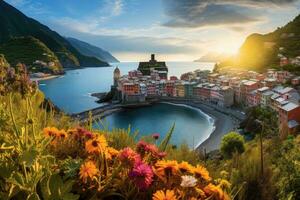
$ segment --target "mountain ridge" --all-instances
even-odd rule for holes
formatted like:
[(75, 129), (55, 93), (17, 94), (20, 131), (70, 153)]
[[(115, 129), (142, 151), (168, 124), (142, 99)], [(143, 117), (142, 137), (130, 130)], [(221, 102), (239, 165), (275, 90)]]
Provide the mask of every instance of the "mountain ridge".
[[(47, 46), (58, 58), (61, 64), (65, 67), (78, 67), (99, 66), (97, 67), (105, 66), (109, 64), (96, 58), (83, 55), (72, 46), (66, 39), (61, 36), (56, 32), (32, 18), (28, 17), (20, 11), (9, 4), (2, 0), (0, 2), (0, 45), (4, 44), (14, 37), (24, 37), (31, 36), (39, 40)], [(5, 52), (0, 52), (3, 53), (5, 56)]]
[(84, 55), (88, 56), (92, 56), (100, 59), (109, 63), (119, 62), (121, 62), (117, 59), (107, 51), (106, 51), (99, 47), (94, 45), (91, 45), (90, 43), (71, 37), (66, 37), (66, 38), (78, 51)]

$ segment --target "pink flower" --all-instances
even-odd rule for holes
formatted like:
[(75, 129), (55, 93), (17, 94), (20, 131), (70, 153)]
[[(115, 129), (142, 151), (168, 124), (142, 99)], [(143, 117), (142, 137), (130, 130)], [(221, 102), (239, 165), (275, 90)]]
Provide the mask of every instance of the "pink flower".
[(79, 127), (78, 126), (77, 131), (80, 137), (85, 137), (89, 139), (93, 138), (94, 136), (95, 135), (91, 132), (83, 128)]
[(120, 152), (118, 156), (121, 162), (126, 163), (124, 164), (135, 165), (133, 164), (137, 163), (141, 161), (140, 155), (138, 154), (133, 150), (129, 147), (125, 148), (121, 151)]
[(143, 190), (148, 188), (151, 184), (153, 180), (153, 172), (150, 166), (144, 163), (140, 162), (136, 164), (135, 164), (133, 169), (132, 170), (129, 174), (129, 176), (136, 185), (139, 188)]
[(156, 139), (155, 140), (159, 139), (160, 135), (159, 133), (154, 133), (153, 135), (152, 133), (152, 138)]

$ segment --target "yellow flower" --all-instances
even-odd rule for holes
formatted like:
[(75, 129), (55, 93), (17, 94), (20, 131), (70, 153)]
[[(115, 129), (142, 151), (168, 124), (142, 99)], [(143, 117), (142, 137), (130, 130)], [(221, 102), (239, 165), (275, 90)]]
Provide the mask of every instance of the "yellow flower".
[(110, 155), (114, 157), (117, 156), (119, 153), (119, 151), (111, 147), (108, 147), (107, 149), (109, 153), (110, 154), (112, 154)]
[(164, 190), (160, 190), (158, 191), (154, 194), (153, 195), (152, 199), (155, 200), (176, 200), (178, 199), (173, 190), (166, 190), (166, 192), (162, 191)]
[(193, 171), (193, 167), (187, 162), (183, 162), (185, 161), (181, 162), (182, 163), (178, 164), (178, 168), (181, 173), (192, 173)]
[(193, 171), (194, 174), (196, 178), (201, 178), (205, 180), (205, 181), (209, 181), (211, 180), (211, 176), (210, 178), (209, 173), (206, 168), (200, 165), (196, 165), (198, 166), (194, 168)]
[(156, 162), (154, 170), (156, 175), (161, 178), (165, 178), (163, 177), (168, 176), (174, 175), (178, 173), (178, 165), (177, 161), (173, 161), (167, 160), (168, 161), (163, 160), (159, 160), (161, 161)]
[(209, 185), (208, 185), (203, 189), (208, 198), (213, 197), (212, 199), (223, 200), (230, 200), (229, 196), (224, 192), (223, 191), (221, 188), (210, 183)]
[(119, 154), (119, 151), (111, 147), (107, 147), (105, 153), (105, 155), (106, 159), (110, 160), (115, 157)]
[(107, 146), (107, 142), (104, 136), (103, 135), (99, 135), (93, 139), (88, 140), (85, 145), (85, 148), (88, 153), (100, 153), (103, 152), (104, 154)]
[(43, 134), (44, 132), (45, 136), (49, 137), (52, 136), (57, 136), (57, 135), (59, 131), (56, 127), (47, 127), (43, 129)]
[(96, 166), (94, 162), (92, 161), (89, 161), (85, 162), (85, 163), (81, 165), (79, 175), (80, 175), (80, 179), (85, 183), (86, 183), (88, 179), (93, 179), (93, 177), (97, 176), (99, 173), (99, 171)]
[(67, 133), (63, 128), (62, 130), (58, 131), (56, 135), (57, 137), (62, 138), (62, 139), (67, 138), (68, 134)]

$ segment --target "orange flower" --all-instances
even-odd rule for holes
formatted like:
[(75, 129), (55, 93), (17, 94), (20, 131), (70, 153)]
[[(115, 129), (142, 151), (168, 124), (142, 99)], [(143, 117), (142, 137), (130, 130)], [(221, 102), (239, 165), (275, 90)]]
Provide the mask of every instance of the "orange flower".
[(119, 151), (111, 147), (107, 147), (105, 153), (106, 158), (109, 160), (110, 160), (115, 157), (119, 154)]
[(119, 153), (119, 151), (111, 147), (108, 147), (107, 149), (110, 155), (113, 157), (117, 156)]
[(81, 165), (79, 175), (80, 175), (80, 179), (85, 183), (86, 183), (88, 179), (93, 179), (93, 177), (97, 176), (99, 173), (99, 171), (96, 166), (94, 162), (92, 161), (89, 161), (85, 162), (85, 163)]
[(155, 200), (176, 200), (178, 199), (173, 190), (166, 190), (166, 192), (162, 191), (164, 190), (160, 190), (158, 191), (154, 194), (153, 195), (152, 199)]
[(208, 197), (214, 197), (211, 199), (224, 200), (228, 200), (230, 199), (228, 195), (227, 194), (223, 192), (221, 188), (214, 185), (210, 183), (209, 185), (208, 185), (203, 189), (205, 193), (207, 196)]
[(204, 181), (209, 181), (211, 180), (211, 176), (210, 178), (209, 173), (206, 168), (200, 165), (196, 165), (198, 166), (194, 168), (193, 171), (194, 174), (196, 178), (200, 178), (206, 180)]
[(181, 162), (182, 163), (178, 164), (178, 168), (181, 173), (193, 173), (193, 167), (187, 162), (183, 162), (185, 161)]
[(43, 129), (43, 133), (44, 133), (46, 137), (54, 136), (58, 136), (57, 135), (59, 131), (56, 127), (47, 127)]
[(108, 147), (107, 142), (104, 136), (103, 135), (99, 135), (93, 139), (88, 140), (85, 145), (85, 148), (88, 153), (99, 153), (103, 152), (104, 153), (106, 149), (107, 145)]
[(62, 139), (67, 138), (68, 134), (67, 133), (63, 128), (62, 130), (58, 131), (56, 135), (57, 137), (62, 138)]
[(167, 160), (168, 161), (163, 160), (159, 160), (161, 161), (156, 162), (155, 166), (154, 171), (157, 176), (161, 178), (165, 178), (166, 176), (168, 177), (174, 175), (178, 173), (178, 165), (177, 161), (173, 161)]

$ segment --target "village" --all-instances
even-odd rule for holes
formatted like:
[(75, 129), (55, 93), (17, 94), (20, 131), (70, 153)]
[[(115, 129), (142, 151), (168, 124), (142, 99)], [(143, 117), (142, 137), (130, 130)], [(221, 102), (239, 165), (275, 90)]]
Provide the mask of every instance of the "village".
[[(167, 69), (160, 71), (154, 68), (150, 70), (150, 75), (144, 75), (141, 71), (137, 70), (129, 71), (127, 75), (122, 76), (120, 71), (117, 67), (114, 72), (114, 84), (112, 87), (118, 92), (119, 100), (123, 103), (139, 103), (144, 102), (150, 99), (164, 97), (193, 100), (197, 100), (204, 102), (223, 108), (240, 107), (243, 111), (250, 107), (260, 106), (264, 108), (272, 109), (277, 113), (279, 129), (281, 137), (285, 138), (289, 134), (295, 134), (298, 130), (300, 123), (300, 108), (299, 104), (300, 96), (297, 87), (300, 83), (300, 78), (284, 70), (278, 71), (271, 69), (264, 73), (258, 73), (253, 71), (239, 70), (234, 69), (214, 73), (207, 70), (198, 70), (182, 74), (180, 78), (171, 75), (167, 80)], [(152, 59), (148, 62), (155, 62), (153, 54)]]

